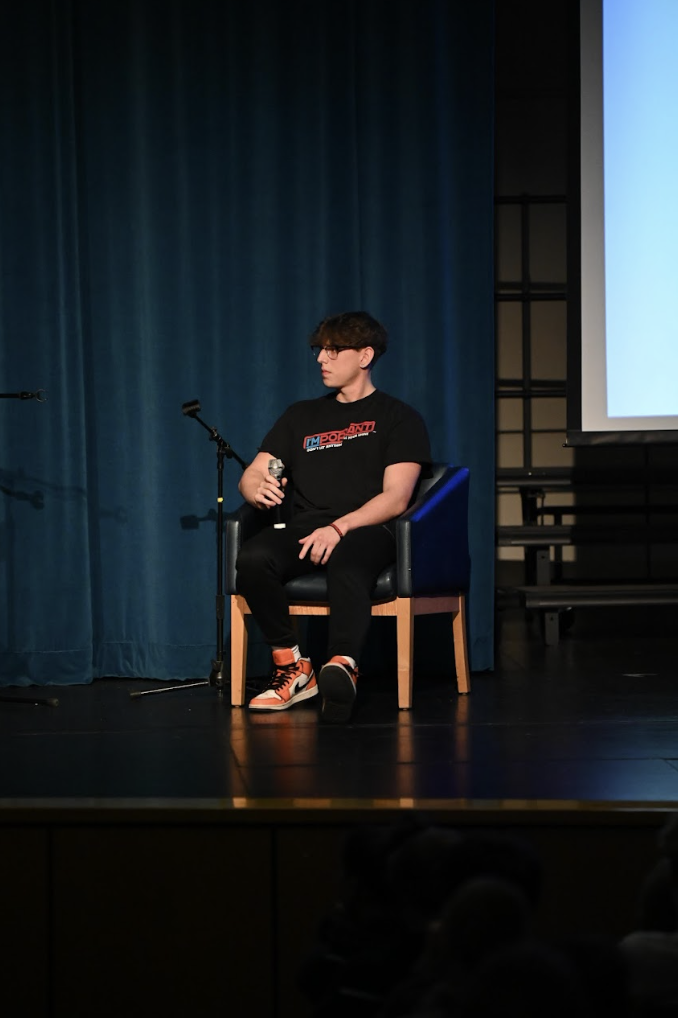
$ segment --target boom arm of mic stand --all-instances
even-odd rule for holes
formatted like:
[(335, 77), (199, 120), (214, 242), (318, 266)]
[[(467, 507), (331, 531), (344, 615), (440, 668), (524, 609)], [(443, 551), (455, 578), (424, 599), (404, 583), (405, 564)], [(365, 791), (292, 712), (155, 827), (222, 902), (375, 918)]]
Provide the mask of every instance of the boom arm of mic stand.
[(189, 412), (186, 414), (194, 419), (210, 433), (211, 439), (217, 443), (218, 451), (227, 457), (235, 459), (240, 465), (243, 470), (247, 468), (247, 463), (234, 451), (230, 445), (218, 432), (216, 428), (209, 425), (201, 419), (197, 412)]
[(16, 398), (22, 400), (34, 399), (38, 402), (47, 402), (47, 394), (45, 389), (39, 389), (34, 392), (24, 391), (9, 393), (0, 393), (0, 399), (9, 398)]

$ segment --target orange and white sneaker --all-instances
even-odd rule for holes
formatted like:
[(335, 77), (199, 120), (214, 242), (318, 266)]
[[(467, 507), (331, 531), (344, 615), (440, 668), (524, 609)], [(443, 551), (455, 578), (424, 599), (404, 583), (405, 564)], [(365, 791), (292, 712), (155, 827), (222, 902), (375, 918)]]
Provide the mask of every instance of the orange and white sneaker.
[(318, 687), (310, 659), (301, 657), (297, 660), (292, 649), (279, 649), (272, 652), (274, 664), (273, 676), (268, 686), (248, 703), (251, 710), (273, 711), (285, 710), (297, 703), (317, 695)]
[(358, 670), (345, 656), (333, 656), (322, 668), (318, 677), (318, 683), (322, 699), (321, 720), (332, 723), (340, 723), (349, 721), (356, 696), (356, 689)]

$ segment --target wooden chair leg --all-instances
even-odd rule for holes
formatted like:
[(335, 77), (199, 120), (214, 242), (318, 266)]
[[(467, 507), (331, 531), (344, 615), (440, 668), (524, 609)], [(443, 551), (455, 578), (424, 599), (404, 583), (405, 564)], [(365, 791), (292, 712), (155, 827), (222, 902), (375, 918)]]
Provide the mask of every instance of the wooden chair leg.
[(398, 690), (398, 705), (400, 710), (408, 710), (412, 708), (414, 612), (413, 601), (409, 598), (398, 598), (396, 602), (397, 650)]
[(245, 699), (245, 683), (248, 637), (246, 624), (245, 599), (239, 595), (231, 595), (231, 706), (243, 706)]
[(470, 690), (470, 674), (467, 641), (466, 612), (466, 599), (462, 594), (459, 598), (459, 610), (453, 614), (453, 628), (454, 648), (457, 688), (459, 694), (468, 694)]

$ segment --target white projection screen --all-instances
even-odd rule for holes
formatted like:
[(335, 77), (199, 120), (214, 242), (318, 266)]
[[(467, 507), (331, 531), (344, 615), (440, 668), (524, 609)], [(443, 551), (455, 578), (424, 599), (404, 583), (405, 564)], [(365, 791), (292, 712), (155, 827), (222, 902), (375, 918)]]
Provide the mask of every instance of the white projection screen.
[(579, 99), (572, 140), (569, 237), (568, 402), (568, 444), (678, 442), (678, 56), (678, 0), (580, 0), (578, 33)]

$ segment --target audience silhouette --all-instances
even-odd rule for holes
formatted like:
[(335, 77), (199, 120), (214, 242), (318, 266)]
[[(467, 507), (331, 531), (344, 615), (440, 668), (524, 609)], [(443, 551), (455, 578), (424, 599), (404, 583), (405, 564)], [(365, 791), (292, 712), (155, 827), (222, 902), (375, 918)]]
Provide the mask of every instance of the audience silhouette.
[(561, 1018), (671, 1018), (678, 1015), (678, 814), (672, 815), (659, 836), (660, 859), (640, 886), (637, 928), (619, 940), (582, 931), (579, 935), (546, 938), (537, 932), (535, 918), (542, 891), (543, 865), (530, 845), (509, 836), (439, 827), (416, 813), (391, 826), (365, 826), (350, 833), (344, 848), (342, 894), (321, 923), (315, 945), (300, 971), (300, 987), (311, 1002), (313, 1018), (505, 1018)]

